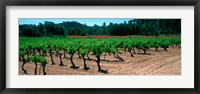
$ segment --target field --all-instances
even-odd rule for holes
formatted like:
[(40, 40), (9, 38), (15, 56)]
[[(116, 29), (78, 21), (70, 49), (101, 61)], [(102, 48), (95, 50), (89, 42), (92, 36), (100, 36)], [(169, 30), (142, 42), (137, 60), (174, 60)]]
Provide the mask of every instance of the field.
[[(30, 62), (26, 62), (25, 65), (23, 59), (28, 59), (28, 57), (24, 51), (26, 50), (30, 56), (33, 54), (41, 57), (45, 57), (45, 62), (41, 60), (37, 61), (37, 75), (43, 75), (42, 70), (45, 68), (46, 75), (181, 75), (181, 57), (180, 38), (176, 38), (172, 37), (168, 38), (164, 37), (162, 38), (114, 38), (104, 39), (74, 38), (70, 39), (62, 38), (20, 38), (20, 55), (21, 59), (19, 63), (19, 75), (35, 75), (35, 65), (34, 57), (30, 58)], [(84, 59), (85, 59), (88, 69), (85, 69), (84, 64)], [(25, 48), (31, 45), (33, 50), (27, 49)], [(51, 54), (53, 59), (54, 63), (52, 66)], [(23, 64), (27, 74), (22, 69)], [(100, 65), (100, 70), (98, 67), (98, 62)], [(73, 67), (72, 61), (75, 65)], [(87, 52), (89, 59), (87, 58)], [(44, 63), (38, 63), (42, 61)], [(54, 41), (53, 43), (50, 41)], [(48, 53), (51, 52), (52, 54)], [(53, 49), (50, 48), (53, 47)]]

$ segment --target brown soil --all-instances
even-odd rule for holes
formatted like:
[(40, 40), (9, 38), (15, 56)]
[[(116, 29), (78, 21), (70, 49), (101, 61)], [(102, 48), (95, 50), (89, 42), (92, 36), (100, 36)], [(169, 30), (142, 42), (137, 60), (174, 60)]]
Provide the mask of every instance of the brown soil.
[[(75, 64), (80, 67), (78, 69), (74, 69), (70, 68), (71, 66), (70, 60), (68, 54), (66, 54), (67, 58), (63, 58), (62, 61), (63, 59), (64, 66), (59, 66), (59, 57), (54, 56), (54, 61), (56, 64), (51, 66), (51, 62), (49, 54), (47, 54), (47, 60), (48, 64), (46, 66), (46, 71), (47, 75), (181, 75), (181, 49), (179, 48), (174, 48), (170, 47), (167, 52), (160, 48), (156, 52), (154, 48), (151, 48), (147, 53), (149, 54), (143, 54), (143, 52), (141, 51), (136, 50), (136, 54), (134, 54), (134, 57), (131, 57), (129, 52), (120, 51), (119, 56), (123, 58), (124, 60), (125, 61), (120, 61), (117, 59), (112, 55), (106, 55), (105, 60), (104, 59), (104, 53), (102, 54), (100, 64), (102, 69), (108, 71), (108, 74), (98, 72), (97, 63), (96, 64), (96, 59), (92, 54), (88, 56), (92, 59), (90, 60), (86, 60), (87, 66), (91, 69), (87, 70), (83, 70), (83, 60), (78, 58), (78, 55), (76, 54), (73, 59)], [(25, 64), (25, 69), (27, 70), (28, 74), (24, 74), (24, 73), (21, 68), (22, 67), (22, 63), (20, 60), (19, 65), (19, 75), (34, 75), (35, 64), (33, 62), (29, 62)], [(39, 66), (38, 69), (38, 74), (43, 75), (42, 71), (41, 70), (39, 74)], [(40, 64), (37, 65), (40, 66)]]

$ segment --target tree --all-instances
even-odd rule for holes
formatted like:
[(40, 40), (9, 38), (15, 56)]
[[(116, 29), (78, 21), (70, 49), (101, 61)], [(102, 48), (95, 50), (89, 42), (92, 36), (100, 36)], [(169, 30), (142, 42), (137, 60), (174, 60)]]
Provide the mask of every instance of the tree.
[(40, 63), (43, 68), (43, 74), (46, 75), (45, 69), (46, 65), (46, 59), (45, 58), (38, 55), (33, 55), (35, 56), (29, 56), (28, 58), (33, 62), (35, 62), (35, 75), (37, 75), (37, 62), (41, 62)]
[(112, 22), (108, 25), (104, 22), (101, 27), (96, 24), (93, 25), (95, 26), (87, 26), (86, 24), (82, 24), (78, 22), (74, 21), (63, 21), (65, 22), (55, 24), (54, 22), (46, 21), (45, 20), (44, 24), (40, 23), (37, 25), (29, 24), (19, 25), (19, 34), (20, 36), (31, 37), (42, 37), (42, 36), (46, 37), (50, 37), (55, 35), (64, 36), (66, 37), (68, 35), (79, 35), (83, 36), (88, 35), (108, 35), (115, 36), (134, 35), (151, 35), (158, 36), (162, 34), (169, 35), (177, 34), (181, 34), (181, 19), (131, 19), (133, 20), (125, 21), (122, 23), (112, 23)]
[(47, 37), (47, 31), (45, 27), (42, 23), (39, 23), (38, 26), (39, 33), (40, 31), (42, 33), (44, 37)]
[(44, 25), (46, 29), (46, 33), (48, 37), (49, 36), (52, 34), (56, 34), (56, 30), (55, 23), (54, 22), (46, 21), (45, 20)]
[(84, 48), (82, 49), (81, 49), (80, 53), (84, 63), (84, 70), (88, 70), (89, 68), (88, 66), (87, 68), (86, 61), (85, 57), (89, 50), (90, 49)]
[(24, 51), (20, 51), (19, 54), (20, 57), (22, 57), (22, 62), (23, 62), (22, 66), (22, 70), (23, 70), (26, 75), (27, 73), (28, 72), (24, 69), (24, 65), (26, 64), (25, 56), (24, 58), (26, 52)]
[(80, 68), (74, 64), (73, 59), (74, 54), (77, 52), (78, 48), (76, 47), (77, 46), (72, 43), (72, 42), (68, 42), (67, 52), (70, 54), (70, 60), (72, 65), (71, 68), (78, 69), (76, 68)]
[(107, 70), (102, 70), (100, 64), (100, 57), (102, 54), (104, 50), (104, 49), (101, 45), (101, 43), (96, 43), (98, 44), (93, 44), (92, 47), (92, 51), (97, 59), (96, 61), (97, 63), (99, 73), (100, 72), (107, 73)]

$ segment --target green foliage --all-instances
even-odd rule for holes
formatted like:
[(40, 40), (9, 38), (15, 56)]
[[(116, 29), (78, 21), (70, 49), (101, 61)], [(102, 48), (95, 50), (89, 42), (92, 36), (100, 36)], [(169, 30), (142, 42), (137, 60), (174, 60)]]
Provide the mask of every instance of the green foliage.
[[(77, 52), (80, 52), (80, 54), (85, 62), (86, 59), (84, 58), (90, 51), (96, 57), (98, 62), (97, 62), (99, 65), (101, 53), (105, 53), (105, 57), (107, 53), (111, 53), (117, 58), (121, 61), (123, 60), (122, 58), (118, 56), (117, 51), (119, 54), (118, 50), (121, 51), (125, 49), (123, 48), (128, 49), (128, 50), (131, 54), (132, 58), (133, 57), (132, 50), (134, 48), (141, 49), (144, 51), (144, 55), (148, 49), (151, 48), (159, 48), (159, 47), (163, 48), (166, 52), (168, 47), (174, 45), (180, 46), (181, 44), (181, 39), (179, 38), (158, 38), (160, 37), (152, 38), (106, 38), (102, 39), (86, 38), (68, 38), (58, 37), (50, 38), (46, 37), (38, 38), (28, 38), (20, 37), (19, 42), (19, 57), (23, 57), (27, 54), (29, 60), (36, 63), (40, 63), (43, 68), (45, 68), (46, 64), (46, 59), (47, 58), (39, 56), (37, 52), (35, 55), (32, 55), (34, 51), (40, 51), (45, 52), (50, 51), (54, 53), (55, 52), (61, 56), (63, 51), (64, 51), (72, 56)], [(31, 51), (31, 56), (30, 54)]]
[(117, 51), (117, 48), (116, 48), (112, 46), (110, 49), (110, 52), (115, 55)]
[(48, 49), (47, 45), (44, 45), (41, 50), (45, 53), (46, 53)]
[(160, 46), (163, 48), (169, 48), (170, 42), (169, 40), (161, 40)]
[(132, 48), (132, 43), (129, 41), (124, 44), (124, 48), (126, 48), (130, 51)]
[(38, 62), (36, 63), (40, 62), (40, 64), (44, 67), (46, 64), (46, 58), (44, 57), (38, 56), (40, 55), (36, 55), (32, 56), (32, 55), (28, 57), (32, 62)]
[(172, 35), (176, 34), (176, 35), (181, 33), (181, 19), (132, 19), (127, 22), (116, 24), (118, 23), (113, 24), (113, 23), (106, 25), (106, 23), (103, 23), (102, 26), (99, 26), (95, 24), (94, 26), (87, 26), (86, 24), (82, 24), (78, 22), (73, 21), (71, 22), (65, 21), (61, 23), (56, 23), (48, 21), (45, 21), (44, 24), (40, 23), (37, 25), (27, 24), (19, 25), (19, 34), (20, 36), (33, 37), (47, 37), (62, 36), (66, 37), (69, 35), (89, 36), (92, 35), (106, 35), (110, 36), (110, 35), (114, 36), (135, 35), (151, 35), (158, 36), (162, 34), (168, 35)]
[[(138, 49), (147, 50), (150, 48), (159, 48), (159, 47), (167, 49), (170, 45), (180, 45), (181, 43), (181, 39), (179, 38), (158, 38), (160, 37), (153, 38), (111, 38), (99, 39), (83, 38), (85, 39), (79, 38), (72, 38), (74, 39), (68, 38), (50, 38), (47, 37), (43, 38), (20, 38), (19, 53), (19, 54), (21, 57), (26, 55), (29, 49), (33, 50), (36, 49), (40, 50), (44, 52), (51, 51), (55, 52), (58, 54), (63, 51), (64, 51), (69, 54), (74, 54), (79, 51), (80, 51), (80, 55), (83, 57), (89, 52), (93, 52), (93, 54), (97, 57), (101, 56), (102, 52), (116, 54), (116, 51), (117, 53), (119, 49), (124, 48), (128, 49), (130, 51), (135, 47)], [(38, 55), (34, 56), (31, 56), (29, 57), (31, 61), (35, 62), (39, 62), (39, 60), (37, 61)]]
[(84, 57), (88, 52), (88, 50), (86, 49), (82, 49), (80, 52), (81, 56)]
[(42, 67), (45, 67), (46, 65), (46, 58), (42, 57), (41, 56), (40, 62)]
[(41, 60), (41, 56), (37, 55), (33, 55), (35, 56), (29, 56), (28, 58), (33, 62), (40, 62)]
[(102, 46), (101, 42), (99, 42), (97, 43), (92, 45), (92, 49), (91, 49), (94, 54), (96, 57), (100, 57), (103, 52), (104, 51), (105, 51), (103, 46)]
[(67, 52), (70, 54), (72, 54), (77, 53), (75, 52), (79, 49), (75, 48), (77, 47), (73, 45), (74, 46), (71, 46), (67, 48)]
[(19, 54), (20, 57), (24, 57), (26, 53), (25, 51), (20, 51)]

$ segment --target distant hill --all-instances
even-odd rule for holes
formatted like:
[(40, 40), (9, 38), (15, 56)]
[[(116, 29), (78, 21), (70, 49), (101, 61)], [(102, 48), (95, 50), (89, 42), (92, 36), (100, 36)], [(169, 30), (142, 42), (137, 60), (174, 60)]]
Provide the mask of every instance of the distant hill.
[(69, 22), (70, 21), (65, 21), (61, 23), (55, 24), (54, 22), (46, 21), (45, 20), (44, 24), (40, 23), (38, 25), (26, 24), (19, 25), (19, 35), (25, 37), (45, 37), (58, 35), (62, 36), (73, 35), (83, 36), (88, 35), (100, 35), (115, 36), (134, 35), (151, 35), (155, 36), (164, 35), (180, 35), (181, 33), (181, 19), (136, 19), (132, 20), (129, 20), (128, 23), (126, 22), (118, 24), (111, 23), (107, 25), (105, 24), (107, 23), (103, 23), (102, 26), (95, 25), (93, 26), (87, 26), (86, 24), (82, 24), (78, 22), (73, 21)]

